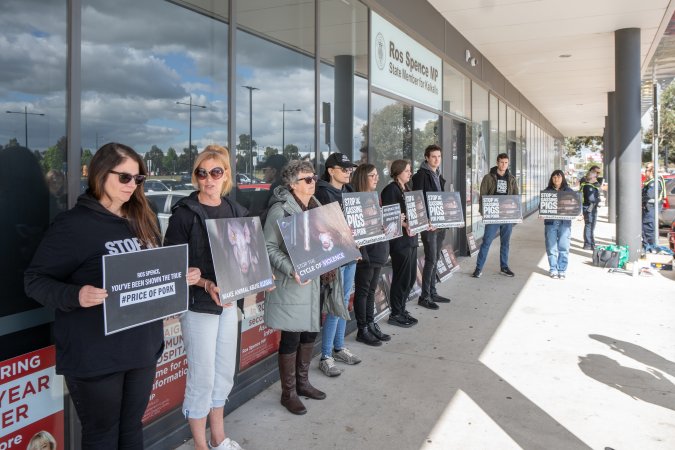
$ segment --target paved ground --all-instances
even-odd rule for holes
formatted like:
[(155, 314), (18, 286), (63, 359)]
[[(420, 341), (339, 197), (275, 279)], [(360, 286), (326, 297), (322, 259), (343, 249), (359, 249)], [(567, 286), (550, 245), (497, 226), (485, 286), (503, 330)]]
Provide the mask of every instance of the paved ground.
[[(589, 252), (581, 250), (583, 222), (574, 222), (571, 258), (567, 280), (550, 280), (543, 240), (543, 223), (533, 216), (513, 230), (510, 265), (517, 277), (509, 279), (498, 274), (498, 241), (494, 242), (481, 280), (470, 278), (475, 262), (470, 258), (460, 258), (461, 270), (438, 289), (454, 301), (433, 312), (411, 304), (409, 310), (421, 321), (415, 328), (403, 329), (381, 325), (394, 338), (377, 349), (354, 342), (354, 334), (347, 338), (348, 346), (365, 360), (359, 366), (348, 366), (340, 377), (329, 379), (318, 371), (315, 360), (310, 376), (316, 386), (328, 393), (324, 401), (305, 400), (308, 414), (294, 417), (279, 404), (280, 387), (278, 382), (226, 417), (226, 431), (246, 449), (566, 449), (675, 449), (675, 297), (675, 272), (656, 272), (651, 276), (632, 276), (592, 267)], [(614, 227), (601, 216), (596, 235), (600, 244), (614, 237)], [(179, 449), (193, 449), (190, 442)]]

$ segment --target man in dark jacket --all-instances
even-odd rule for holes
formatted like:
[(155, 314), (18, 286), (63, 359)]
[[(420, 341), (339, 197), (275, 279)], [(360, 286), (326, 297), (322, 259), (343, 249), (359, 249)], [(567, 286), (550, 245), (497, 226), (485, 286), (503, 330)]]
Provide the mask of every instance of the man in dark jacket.
[(653, 163), (648, 163), (645, 169), (645, 180), (642, 186), (642, 244), (644, 253), (648, 252), (657, 251), (658, 243), (655, 224), (655, 209), (661, 210), (661, 203), (665, 197), (665, 182), (662, 176), (655, 177)]
[[(417, 305), (434, 310), (439, 309), (438, 302), (449, 303), (450, 299), (438, 295), (436, 289), (436, 265), (440, 255), (445, 234), (445, 229), (432, 228), (427, 231), (422, 231), (421, 235), (424, 248), (425, 260), (422, 276), (422, 291)], [(417, 172), (412, 177), (413, 190), (422, 190), (426, 198), (426, 192), (440, 192), (444, 190), (445, 181), (440, 172), (440, 166), (442, 158), (442, 151), (438, 145), (432, 144), (425, 149), (425, 160)]]
[[(484, 176), (480, 188), (480, 195), (479, 206), (480, 212), (482, 215), (482, 197), (485, 195), (516, 195), (519, 193), (516, 178), (508, 171), (509, 161), (509, 156), (505, 153), (500, 153), (497, 158), (497, 166), (491, 168), (489, 173)], [(477, 259), (476, 268), (472, 275), (475, 279), (481, 276), (483, 267), (486, 261), (491, 243), (499, 231), (500, 237), (500, 262), (501, 274), (511, 277), (515, 276), (508, 266), (508, 261), (510, 245), (510, 238), (513, 224), (485, 224), (483, 240)]]

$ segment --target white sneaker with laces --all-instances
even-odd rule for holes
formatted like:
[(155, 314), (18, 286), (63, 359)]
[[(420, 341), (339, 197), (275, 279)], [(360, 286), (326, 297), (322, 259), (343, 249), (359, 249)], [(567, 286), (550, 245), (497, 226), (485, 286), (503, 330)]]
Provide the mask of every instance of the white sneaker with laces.
[(212, 446), (209, 441), (209, 446), (211, 449), (218, 450), (243, 450), (241, 446), (235, 441), (229, 438), (227, 438), (217, 446)]
[(339, 376), (343, 371), (336, 366), (335, 361), (333, 357), (328, 357), (328, 358), (320, 360), (319, 369), (327, 376), (332, 377)]
[(337, 361), (342, 362), (349, 365), (354, 365), (360, 363), (361, 359), (349, 350), (349, 349), (345, 347), (338, 351), (333, 350), (333, 358)]

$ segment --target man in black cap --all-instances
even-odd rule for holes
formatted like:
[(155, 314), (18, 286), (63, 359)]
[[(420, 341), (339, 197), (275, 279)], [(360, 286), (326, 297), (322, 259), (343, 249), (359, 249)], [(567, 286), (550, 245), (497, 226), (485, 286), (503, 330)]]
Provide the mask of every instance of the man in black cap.
[(280, 154), (272, 154), (260, 165), (263, 172), (264, 183), (270, 183), (270, 192), (273, 192), (274, 189), (281, 184), (281, 174), (283, 167), (288, 163), (287, 158)]

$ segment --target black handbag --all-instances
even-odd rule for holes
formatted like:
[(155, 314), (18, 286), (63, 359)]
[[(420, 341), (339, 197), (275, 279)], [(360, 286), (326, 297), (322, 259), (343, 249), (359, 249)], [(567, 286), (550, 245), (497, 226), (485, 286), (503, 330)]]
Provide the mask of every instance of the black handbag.
[(599, 247), (595, 247), (593, 254), (593, 265), (598, 267), (605, 268), (618, 268), (620, 259), (620, 252), (618, 251), (609, 250)]

